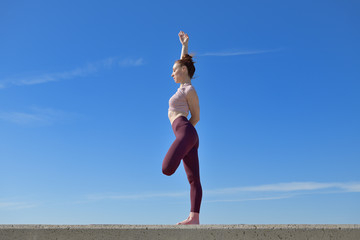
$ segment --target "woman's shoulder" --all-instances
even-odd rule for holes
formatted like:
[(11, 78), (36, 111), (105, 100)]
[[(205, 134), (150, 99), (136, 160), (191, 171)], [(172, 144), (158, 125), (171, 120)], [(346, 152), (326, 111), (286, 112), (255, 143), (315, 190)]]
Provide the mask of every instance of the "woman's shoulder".
[(190, 84), (185, 84), (181, 86), (181, 88), (180, 86), (178, 90), (186, 95), (187, 95), (187, 93), (191, 91), (195, 91), (195, 88)]
[(187, 84), (182, 87), (185, 92), (188, 92), (193, 90), (194, 92), (195, 90), (195, 89), (193, 85), (191, 84)]
[(191, 99), (195, 97), (197, 97), (197, 93), (195, 89), (192, 85), (188, 85), (190, 86), (186, 86), (186, 88), (184, 90), (185, 95), (188, 100), (190, 98)]
[(191, 92), (197, 93), (196, 92), (196, 91), (193, 85), (191, 85), (187, 86), (187, 88), (185, 90), (186, 95), (187, 94)]

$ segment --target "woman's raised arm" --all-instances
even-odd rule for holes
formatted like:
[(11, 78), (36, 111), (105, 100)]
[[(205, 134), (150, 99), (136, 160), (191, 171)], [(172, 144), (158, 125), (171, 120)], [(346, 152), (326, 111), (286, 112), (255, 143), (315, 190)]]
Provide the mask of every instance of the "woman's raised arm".
[(185, 54), (188, 54), (188, 44), (189, 38), (187, 34), (182, 31), (180, 31), (178, 35), (179, 35), (179, 39), (182, 45), (182, 48), (180, 60)]

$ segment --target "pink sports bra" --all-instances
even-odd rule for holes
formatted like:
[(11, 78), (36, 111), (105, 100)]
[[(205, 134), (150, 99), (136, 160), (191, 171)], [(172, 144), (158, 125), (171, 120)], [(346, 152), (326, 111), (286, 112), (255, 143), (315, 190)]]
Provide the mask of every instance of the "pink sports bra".
[(177, 91), (169, 100), (169, 109), (167, 110), (171, 111), (185, 113), (186, 113), (187, 116), (189, 112), (189, 106), (187, 102), (186, 96), (189, 91), (194, 90), (195, 90), (191, 83), (184, 83), (181, 88), (180, 86)]

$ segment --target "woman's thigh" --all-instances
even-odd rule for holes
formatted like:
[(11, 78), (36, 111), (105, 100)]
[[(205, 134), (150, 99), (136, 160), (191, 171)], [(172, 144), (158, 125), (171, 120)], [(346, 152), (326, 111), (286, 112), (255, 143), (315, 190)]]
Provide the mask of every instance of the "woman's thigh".
[(176, 138), (175, 140), (170, 147), (164, 159), (163, 164), (163, 170), (165, 169), (172, 174), (178, 167), (182, 159), (183, 159), (187, 152), (186, 153), (187, 146), (186, 142), (182, 139)]
[(170, 147), (164, 159), (162, 167), (164, 173), (170, 175), (174, 173), (178, 167), (182, 159), (186, 158), (185, 157), (191, 150), (194, 146), (194, 141), (196, 147), (197, 139), (193, 139), (195, 135), (187, 133), (184, 129), (184, 134), (178, 134), (175, 140)]

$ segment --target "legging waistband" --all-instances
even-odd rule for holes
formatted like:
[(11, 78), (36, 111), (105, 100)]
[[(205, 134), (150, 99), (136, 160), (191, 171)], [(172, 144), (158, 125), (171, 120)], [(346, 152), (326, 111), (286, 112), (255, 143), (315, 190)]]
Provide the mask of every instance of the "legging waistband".
[(193, 128), (193, 126), (185, 116), (180, 116), (178, 117), (174, 120), (172, 124), (172, 128), (175, 134), (176, 130), (185, 125), (191, 125)]
[(178, 117), (173, 121), (172, 126), (177, 125), (180, 123), (189, 122), (189, 120), (184, 116), (180, 116)]
[(198, 136), (197, 131), (190, 121), (184, 116), (180, 116), (174, 120), (172, 126), (173, 131), (176, 137), (181, 136), (182, 136), (185, 134), (192, 136), (197, 139), (198, 139)]

